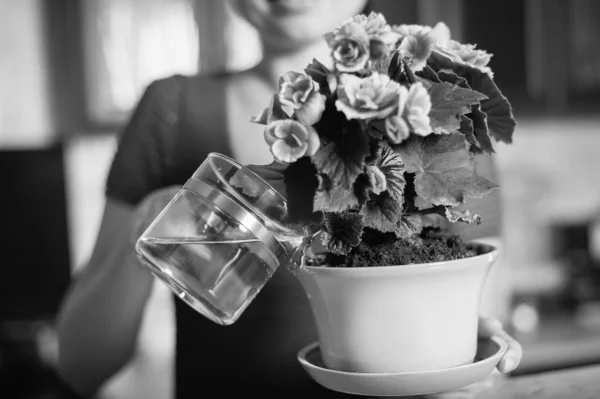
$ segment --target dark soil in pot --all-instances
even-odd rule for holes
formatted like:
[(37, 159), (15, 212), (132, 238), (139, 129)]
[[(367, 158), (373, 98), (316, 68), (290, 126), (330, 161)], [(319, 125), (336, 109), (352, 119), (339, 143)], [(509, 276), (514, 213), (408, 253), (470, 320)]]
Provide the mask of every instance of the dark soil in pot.
[(325, 263), (332, 267), (361, 267), (418, 264), (454, 260), (470, 257), (480, 254), (477, 248), (464, 242), (458, 235), (454, 235), (439, 228), (425, 228), (418, 237), (410, 240), (398, 239), (393, 235), (380, 233), (370, 229), (365, 231), (362, 242), (347, 255), (340, 255), (328, 254)]

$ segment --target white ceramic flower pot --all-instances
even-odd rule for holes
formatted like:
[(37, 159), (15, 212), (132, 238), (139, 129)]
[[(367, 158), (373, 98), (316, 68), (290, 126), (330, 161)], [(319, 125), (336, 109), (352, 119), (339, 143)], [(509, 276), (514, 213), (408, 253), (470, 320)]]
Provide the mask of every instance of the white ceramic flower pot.
[(489, 252), (474, 257), (446, 262), (387, 267), (350, 268), (304, 267), (297, 269), (296, 273), (309, 299), (317, 327), (323, 360), (328, 368), (341, 371), (372, 373), (409, 372), (435, 370), (453, 367), (472, 362), (476, 352), (479, 303), (488, 273), (498, 256), (498, 251), (495, 247), (479, 244)]

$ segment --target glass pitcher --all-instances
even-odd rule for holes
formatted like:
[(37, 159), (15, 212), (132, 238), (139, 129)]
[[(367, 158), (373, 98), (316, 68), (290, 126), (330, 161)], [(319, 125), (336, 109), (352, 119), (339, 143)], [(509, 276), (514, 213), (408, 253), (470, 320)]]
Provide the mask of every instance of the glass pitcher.
[(236, 321), (280, 265), (289, 257), (302, 241), (304, 233), (284, 226), (284, 219), (287, 213), (286, 199), (251, 170), (220, 154), (211, 153), (204, 162), (137, 241), (136, 250), (140, 259), (146, 265), (184, 301), (197, 311), (218, 324), (229, 325)]

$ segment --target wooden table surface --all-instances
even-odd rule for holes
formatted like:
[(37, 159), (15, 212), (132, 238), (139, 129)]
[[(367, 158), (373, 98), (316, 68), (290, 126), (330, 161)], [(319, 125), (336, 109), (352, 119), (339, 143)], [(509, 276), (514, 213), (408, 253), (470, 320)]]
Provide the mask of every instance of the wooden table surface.
[(506, 378), (490, 390), (487, 395), (483, 395), (480, 397), (491, 398), (508, 398), (515, 399), (519, 398), (570, 399), (600, 399), (600, 365), (589, 366), (543, 373)]
[(581, 367), (514, 377), (508, 377), (498, 374), (493, 374), (486, 382), (461, 391), (449, 392), (423, 396), (419, 399), (600, 399), (600, 365)]
[(579, 323), (571, 316), (562, 316), (546, 317), (536, 332), (525, 334), (511, 333), (516, 340), (520, 342), (524, 349), (523, 358), (514, 375), (534, 373), (580, 366), (585, 366), (593, 364), (600, 364), (600, 319), (600, 315), (595, 316), (597, 327), (587, 327)]

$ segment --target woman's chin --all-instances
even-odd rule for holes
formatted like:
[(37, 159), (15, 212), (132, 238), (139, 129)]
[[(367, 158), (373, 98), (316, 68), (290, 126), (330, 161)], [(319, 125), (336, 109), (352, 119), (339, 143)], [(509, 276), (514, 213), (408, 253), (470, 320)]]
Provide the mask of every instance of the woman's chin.
[(304, 43), (322, 39), (322, 35), (332, 30), (344, 21), (356, 15), (364, 6), (367, 0), (238, 0), (232, 2), (238, 12), (257, 29), (261, 36), (268, 37), (275, 40), (289, 41), (293, 48), (293, 42)]
[(275, 15), (287, 15), (302, 14), (309, 13), (317, 8), (319, 4), (319, 0), (266, 0), (269, 5), (271, 13)]
[(267, 43), (276, 48), (292, 50), (301, 48), (319, 41), (327, 30), (315, 25), (309, 18), (294, 17), (289, 19), (286, 23), (282, 23), (271, 25), (269, 29), (262, 32), (263, 42)]

